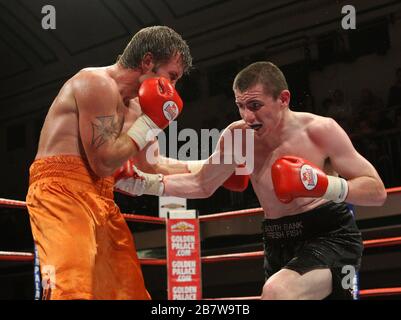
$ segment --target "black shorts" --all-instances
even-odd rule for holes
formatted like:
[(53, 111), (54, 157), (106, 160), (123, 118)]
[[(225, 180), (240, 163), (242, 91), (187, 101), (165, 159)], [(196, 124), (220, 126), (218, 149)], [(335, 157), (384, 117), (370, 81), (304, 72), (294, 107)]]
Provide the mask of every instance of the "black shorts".
[(338, 204), (329, 202), (312, 210), (300, 214), (274, 219), (265, 219), (262, 224), (265, 257), (264, 266), (266, 280), (275, 273), (284, 268), (296, 271), (301, 275), (315, 269), (328, 268), (332, 271), (333, 289), (329, 299), (352, 299), (352, 290), (343, 285), (342, 282), (350, 267), (342, 268), (346, 266), (354, 267), (357, 273), (359, 269), (363, 250), (363, 246), (361, 234), (357, 227), (352, 213), (346, 204), (342, 203)]

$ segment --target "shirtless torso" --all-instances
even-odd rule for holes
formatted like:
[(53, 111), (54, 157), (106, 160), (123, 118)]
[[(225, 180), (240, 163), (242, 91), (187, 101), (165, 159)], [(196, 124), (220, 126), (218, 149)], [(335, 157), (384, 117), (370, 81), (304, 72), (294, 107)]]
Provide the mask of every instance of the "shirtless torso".
[[(254, 151), (252, 155), (254, 162), (254, 168), (250, 175), (253, 188), (265, 213), (265, 217), (274, 219), (285, 216), (298, 214), (312, 209), (328, 201), (321, 198), (298, 197), (288, 204), (280, 202), (274, 192), (271, 174), (271, 168), (274, 161), (283, 156), (297, 156), (308, 160), (329, 175), (340, 175), (348, 180), (349, 190), (347, 200), (351, 203), (359, 205), (379, 205), (386, 199), (382, 182), (374, 167), (356, 151), (346, 133), (334, 120), (309, 113), (295, 112), (289, 109), (289, 94), (283, 94), (281, 98), (275, 99), (265, 94), (262, 85), (257, 85), (244, 92), (236, 92), (236, 100), (242, 119), (229, 125), (226, 130), (245, 129), (254, 130)], [(235, 165), (207, 165), (196, 175), (182, 175), (165, 177), (165, 194), (173, 196), (184, 196), (190, 198), (202, 198), (210, 196), (235, 169)]]
[[(116, 83), (108, 74), (105, 68), (89, 68), (82, 70), (66, 82), (53, 102), (46, 117), (41, 133), (38, 149), (35, 159), (64, 154), (80, 156), (86, 159), (86, 155), (81, 140), (79, 126), (79, 116), (80, 108), (75, 97), (77, 90), (84, 90), (86, 82), (90, 81), (92, 77), (102, 78), (109, 87), (113, 95), (119, 96), (119, 91)], [(117, 100), (117, 104), (113, 108), (119, 116), (117, 122), (121, 125), (123, 122), (122, 132), (126, 132), (132, 123), (136, 120), (140, 113), (140, 108), (137, 101), (126, 106), (121, 95)], [(99, 89), (98, 92), (93, 92), (93, 95), (103, 95)]]
[[(130, 138), (125, 134), (131, 126), (142, 113), (138, 100), (137, 95), (140, 84), (140, 79), (145, 77), (138, 71), (122, 68), (118, 64), (107, 67), (83, 69), (65, 83), (49, 110), (42, 129), (36, 159), (59, 155), (76, 155), (88, 160), (92, 170), (99, 176), (109, 176), (130, 157), (136, 158), (136, 163), (140, 169), (150, 170), (145, 158), (146, 150), (136, 151)], [(180, 55), (176, 55), (167, 63), (160, 66), (155, 73), (151, 71), (144, 76), (164, 76), (174, 85), (181, 78), (183, 71)], [(154, 65), (150, 65), (148, 69), (152, 70)]]
[(290, 127), (293, 129), (287, 131), (283, 137), (284, 142), (274, 149), (271, 149), (256, 137), (255, 142), (255, 158), (254, 170), (251, 176), (252, 185), (261, 205), (270, 218), (277, 218), (283, 216), (301, 213), (312, 209), (326, 202), (328, 200), (311, 198), (298, 198), (287, 204), (281, 203), (277, 198), (274, 192), (271, 175), (271, 168), (273, 163), (279, 158), (283, 156), (290, 155), (306, 158), (324, 170), (326, 174), (334, 174), (329, 162), (327, 153), (317, 145), (313, 136), (313, 126), (324, 120), (320, 117), (310, 114), (293, 112), (293, 122)]

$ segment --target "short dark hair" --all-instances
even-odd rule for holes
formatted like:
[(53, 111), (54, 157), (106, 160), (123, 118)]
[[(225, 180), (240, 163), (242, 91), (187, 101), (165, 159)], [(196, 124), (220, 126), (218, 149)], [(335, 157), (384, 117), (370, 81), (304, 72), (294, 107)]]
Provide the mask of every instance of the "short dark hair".
[(154, 63), (159, 64), (168, 62), (175, 54), (181, 54), (182, 62), (184, 73), (188, 73), (192, 65), (192, 57), (188, 45), (177, 32), (166, 26), (152, 26), (141, 29), (133, 36), (121, 55), (117, 57), (117, 62), (126, 68), (138, 68), (146, 53), (150, 53), (153, 55)]
[(280, 94), (283, 90), (288, 89), (288, 85), (286, 81), (285, 77), (280, 69), (276, 65), (271, 62), (265, 61), (259, 61), (251, 64), (240, 71), (236, 76), (233, 83), (233, 89), (243, 92), (252, 87), (260, 83), (264, 86), (265, 93), (270, 95), (276, 100)]

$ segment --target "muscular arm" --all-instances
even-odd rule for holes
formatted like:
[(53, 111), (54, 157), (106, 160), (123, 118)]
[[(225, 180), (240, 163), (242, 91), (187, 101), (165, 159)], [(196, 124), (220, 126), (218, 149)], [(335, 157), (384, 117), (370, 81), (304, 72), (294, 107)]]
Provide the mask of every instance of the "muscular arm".
[(234, 171), (237, 165), (232, 160), (232, 164), (224, 164), (223, 161), (225, 153), (224, 146), (224, 132), (218, 143), (216, 149), (199, 171), (198, 173), (176, 174), (163, 177), (165, 186), (164, 195), (169, 196), (175, 196), (189, 198), (206, 198), (211, 196), (217, 188), (221, 186)]
[(102, 177), (109, 176), (129, 158), (135, 155), (138, 151), (136, 145), (128, 135), (122, 133), (122, 129), (124, 122), (124, 113), (119, 103), (119, 94), (117, 90), (109, 80), (99, 75), (87, 73), (83, 75), (77, 81), (74, 93), (78, 109), (80, 138), (90, 165), (92, 169), (98, 176)]
[(375, 206), (379, 206), (383, 204), (386, 198), (386, 192), (382, 181), (373, 165), (356, 151), (349, 138), (342, 128), (332, 119), (324, 119), (318, 126), (311, 131), (312, 138), (328, 156), (334, 170), (340, 175), (348, 181), (348, 195), (345, 201), (356, 205)]
[[(159, 145), (156, 139), (152, 144), (148, 145), (144, 153), (140, 153), (137, 158), (139, 165), (138, 166), (142, 171), (150, 173), (160, 173), (164, 175), (170, 175), (174, 174), (195, 172), (199, 171), (203, 163), (204, 163), (208, 160), (179, 160), (162, 156), (159, 152)], [(242, 121), (235, 121), (227, 127), (218, 141), (217, 146), (221, 145), (219, 152), (223, 158), (225, 153), (224, 149), (224, 135), (233, 130), (238, 129), (243, 129), (244, 125)], [(218, 157), (217, 148), (215, 152), (212, 156), (214, 158)], [(234, 149), (233, 144), (230, 150)], [(232, 137), (228, 140), (231, 141)], [(233, 157), (231, 161), (234, 161)]]
[(207, 164), (203, 165), (201, 170), (195, 174), (191, 173), (169, 175), (164, 177), (164, 183), (165, 187), (164, 192), (164, 196), (174, 196), (192, 199), (199, 198), (206, 198), (211, 196), (224, 182), (234, 171), (236, 166), (235, 164)]
[(135, 162), (140, 170), (147, 173), (160, 173), (164, 175), (167, 175), (183, 173), (187, 173), (189, 172), (186, 161), (182, 161), (175, 159), (171, 158), (167, 158), (159, 154), (159, 144), (158, 140), (153, 141), (155, 142), (149, 144), (144, 150), (144, 152), (140, 152), (135, 158)]
[(182, 173), (186, 173), (190, 172), (188, 168), (188, 162), (190, 161), (186, 161), (169, 158), (163, 157), (165, 156), (160, 156), (158, 164), (158, 168), (159, 172), (165, 175), (168, 175)]

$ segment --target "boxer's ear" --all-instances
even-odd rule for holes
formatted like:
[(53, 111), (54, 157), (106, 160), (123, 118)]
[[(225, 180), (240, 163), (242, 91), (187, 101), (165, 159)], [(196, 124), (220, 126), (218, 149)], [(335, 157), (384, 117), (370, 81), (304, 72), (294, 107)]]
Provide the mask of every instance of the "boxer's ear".
[(278, 98), (279, 98), (280, 101), (282, 106), (289, 106), (290, 101), (290, 97), (291, 95), (289, 91), (290, 90), (283, 90), (280, 94)]
[(141, 63), (141, 67), (143, 75), (144, 74), (148, 73), (148, 72), (153, 70), (154, 68), (153, 56), (152, 53), (148, 52), (143, 56)]

